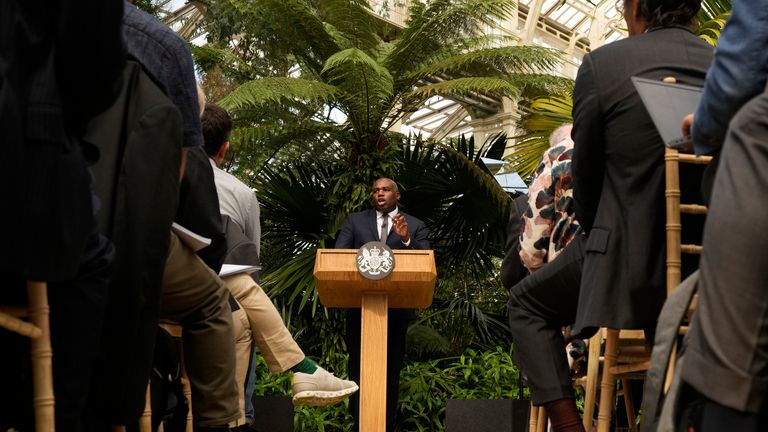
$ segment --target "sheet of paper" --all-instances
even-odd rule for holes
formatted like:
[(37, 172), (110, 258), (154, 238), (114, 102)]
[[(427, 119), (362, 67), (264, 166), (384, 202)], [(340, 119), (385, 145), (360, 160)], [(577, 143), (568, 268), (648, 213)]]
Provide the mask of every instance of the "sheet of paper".
[(195, 233), (184, 227), (174, 222), (171, 228), (174, 233), (179, 237), (181, 241), (189, 247), (195, 252), (211, 244), (211, 239), (207, 238)]
[(262, 268), (258, 266), (242, 265), (227, 264), (223, 264), (219, 274), (220, 277), (224, 277), (233, 275), (241, 273), (245, 273), (250, 274)]

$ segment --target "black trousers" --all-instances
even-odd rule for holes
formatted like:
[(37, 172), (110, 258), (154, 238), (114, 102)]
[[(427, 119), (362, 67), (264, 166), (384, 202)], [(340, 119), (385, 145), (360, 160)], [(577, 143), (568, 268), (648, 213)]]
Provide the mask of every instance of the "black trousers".
[[(400, 373), (403, 367), (406, 347), (406, 335), (410, 322), (416, 317), (413, 309), (390, 309), (388, 313), (387, 364), (386, 432), (394, 432), (398, 398)], [(360, 384), (361, 316), (361, 309), (350, 309), (347, 313), (347, 319), (346, 340), (349, 357), (348, 363), (350, 379)], [(359, 427), (359, 393), (355, 393), (350, 399), (349, 408), (355, 420), (355, 432)]]
[(756, 432), (765, 430), (765, 426), (768, 421), (768, 407), (763, 407), (761, 411), (756, 414), (739, 411), (719, 404), (704, 396), (691, 387), (683, 384), (677, 409), (677, 422), (675, 430), (687, 432), (691, 429), (695, 432), (712, 432), (727, 431)]
[(508, 306), (510, 328), (513, 340), (515, 361), (528, 378), (534, 405), (541, 405), (555, 400), (574, 397), (565, 350), (564, 338), (561, 331), (562, 327), (574, 323), (580, 290), (581, 271), (584, 253), (585, 236), (579, 235), (553, 260), (511, 288)]

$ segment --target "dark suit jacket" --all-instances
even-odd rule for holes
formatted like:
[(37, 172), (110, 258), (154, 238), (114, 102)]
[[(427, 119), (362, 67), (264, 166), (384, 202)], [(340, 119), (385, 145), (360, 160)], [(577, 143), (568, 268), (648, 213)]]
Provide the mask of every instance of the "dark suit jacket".
[(522, 217), (529, 208), (527, 195), (523, 194), (513, 200), (510, 210), (510, 215), (507, 227), (507, 236), (505, 248), (505, 254), (501, 266), (501, 280), (504, 288), (508, 290), (527, 275), (528, 271), (522, 263), (519, 253), (520, 251), (520, 236), (523, 226)]
[[(370, 209), (355, 213), (349, 215), (335, 243), (335, 248), (357, 249), (366, 243), (379, 240), (379, 228), (376, 220), (377, 216), (375, 209)], [(424, 223), (420, 220), (410, 215), (402, 213), (405, 217), (407, 222), (411, 239), (410, 245), (407, 247), (403, 245), (399, 237), (391, 229), (386, 244), (392, 249), (415, 249), (420, 250), (431, 249), (427, 239), (428, 231)]]
[(620, 328), (653, 328), (666, 295), (664, 257), (665, 222), (664, 191), (664, 145), (630, 79), (634, 75), (657, 80), (672, 75), (681, 83), (702, 86), (706, 71), (712, 60), (713, 48), (685, 29), (672, 27), (657, 29), (606, 45), (585, 56), (577, 76), (574, 94), (574, 128), (572, 133), (575, 143), (573, 158), (574, 195), (577, 217), (588, 236), (586, 245), (576, 330), (589, 326), (606, 326)]

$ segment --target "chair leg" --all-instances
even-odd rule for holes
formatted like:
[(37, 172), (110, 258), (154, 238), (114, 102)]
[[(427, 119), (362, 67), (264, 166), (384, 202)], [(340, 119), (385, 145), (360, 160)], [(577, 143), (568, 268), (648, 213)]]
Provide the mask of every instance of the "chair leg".
[(583, 424), (585, 431), (589, 432), (592, 429), (597, 390), (597, 384), (599, 377), (599, 361), (602, 338), (602, 331), (598, 331), (589, 341), (589, 350), (588, 354), (587, 379), (584, 398), (584, 407)]
[(144, 410), (139, 420), (139, 432), (152, 432), (152, 420), (151, 397), (151, 383), (148, 383), (145, 398), (145, 405)]
[(531, 403), (530, 407), (529, 424), (529, 432), (537, 432), (537, 425), (539, 409)]
[(536, 432), (546, 432), (548, 427), (548, 418), (546, 410), (543, 406), (538, 408), (537, 425)]
[(609, 432), (613, 409), (616, 383), (614, 375), (611, 371), (611, 368), (616, 365), (618, 354), (618, 335), (619, 331), (615, 329), (607, 329), (606, 336), (604, 359), (601, 386), (597, 432)]
[(637, 432), (636, 420), (636, 416), (631, 386), (629, 379), (621, 379), (622, 392), (624, 401), (629, 432)]
[(181, 377), (184, 397), (185, 396), (188, 402), (187, 422), (185, 432), (193, 432), (193, 415), (192, 411), (193, 409), (192, 402), (191, 385), (186, 369), (185, 360), (183, 354), (183, 343), (181, 338), (177, 339), (179, 356), (181, 365)]
[(52, 365), (52, 351), (50, 338), (49, 307), (47, 295), (47, 286), (46, 282), (27, 281), (27, 285), (30, 322), (41, 330), (42, 334), (38, 337), (31, 339), (31, 358), (34, 392), (33, 407), (34, 407), (36, 431), (41, 432), (51, 432), (55, 430), (54, 406), (55, 402), (53, 390)]

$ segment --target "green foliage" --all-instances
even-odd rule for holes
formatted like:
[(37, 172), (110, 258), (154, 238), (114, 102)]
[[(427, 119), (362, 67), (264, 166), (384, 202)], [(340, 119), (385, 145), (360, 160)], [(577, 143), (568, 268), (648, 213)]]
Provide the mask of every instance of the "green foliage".
[(337, 89), (330, 85), (312, 80), (305, 80), (297, 78), (277, 77), (267, 77), (262, 79), (251, 81), (240, 86), (218, 103), (227, 110), (242, 110), (257, 109), (272, 102), (327, 102), (333, 97)]
[(531, 101), (526, 114), (522, 117), (521, 124), (526, 133), (513, 138), (515, 143), (511, 146), (512, 152), (507, 159), (511, 166), (511, 170), (519, 173), (522, 178), (528, 178), (534, 173), (541, 160), (542, 155), (549, 147), (549, 137), (556, 128), (572, 121), (572, 101), (570, 97), (549, 97), (545, 98), (536, 98)]
[(519, 373), (513, 362), (511, 350), (497, 346), (496, 350), (476, 351), (471, 349), (459, 357), (408, 364), (401, 373), (401, 379), (398, 416), (403, 420), (399, 423), (399, 430), (410, 431), (445, 431), (445, 412), (447, 399), (502, 399), (519, 398)]
[(154, 16), (157, 16), (160, 9), (160, 5), (154, 4), (153, 0), (135, 0), (131, 3), (138, 8)]
[(717, 46), (717, 41), (724, 26), (731, 13), (732, 7), (730, 0), (702, 0), (701, 8), (697, 16), (700, 26), (697, 31), (698, 36), (713, 46)]
[(699, 28), (697, 34), (701, 38), (711, 45), (716, 46), (721, 32), (731, 14), (730, 10), (729, 10), (703, 23)]

